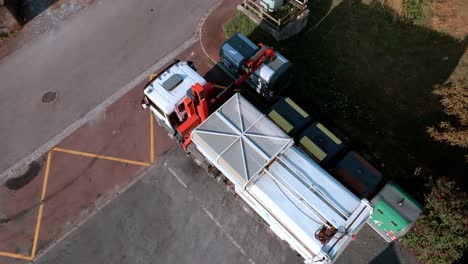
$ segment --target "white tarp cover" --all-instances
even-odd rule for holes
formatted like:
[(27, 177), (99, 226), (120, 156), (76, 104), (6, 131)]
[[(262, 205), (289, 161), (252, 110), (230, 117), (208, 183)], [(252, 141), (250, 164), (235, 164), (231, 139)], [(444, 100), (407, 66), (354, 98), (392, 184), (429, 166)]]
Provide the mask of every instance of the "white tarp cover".
[(236, 183), (242, 186), (261, 171), (271, 160), (287, 147), (293, 144), (293, 140), (249, 102), (239, 94), (235, 94), (206, 120), (200, 125), (192, 131), (192, 139), (199, 149), (206, 154), (211, 161), (225, 173), (229, 173), (226, 176)]
[(319, 254), (324, 245), (315, 237), (315, 233), (328, 223), (334, 226), (341, 231), (345, 230), (354, 223), (351, 216), (356, 210), (360, 210), (361, 201), (333, 178), (316, 163), (295, 147), (291, 147), (272, 163), (262, 173), (253, 184), (249, 185), (247, 191), (268, 210), (271, 215), (291, 232), (297, 240), (315, 255)]
[[(372, 210), (368, 203), (360, 200), (337, 181), (302, 151), (293, 145), (293, 140), (238, 93), (237, 93), (192, 132), (192, 141), (208, 160), (216, 166), (231, 181), (235, 184), (237, 192), (273, 227), (282, 226), (274, 232), (280, 237), (284, 239), (308, 261), (321, 261), (326, 254), (333, 261), (350, 242), (352, 234), (356, 233), (369, 216)], [(324, 246), (315, 235), (324, 225), (332, 225), (340, 231)]]

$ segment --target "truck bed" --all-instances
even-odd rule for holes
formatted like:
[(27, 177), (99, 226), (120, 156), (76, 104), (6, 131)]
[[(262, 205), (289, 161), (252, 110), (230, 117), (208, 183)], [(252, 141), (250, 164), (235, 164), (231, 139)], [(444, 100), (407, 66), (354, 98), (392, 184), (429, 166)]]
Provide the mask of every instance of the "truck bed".
[[(306, 263), (316, 261), (333, 262), (351, 240), (351, 236), (359, 231), (373, 210), (366, 200), (360, 200), (325, 171), (301, 150), (293, 145), (293, 140), (256, 108), (240, 95), (236, 94), (225, 103), (192, 132), (192, 140), (198, 150), (235, 185), (236, 191), (270, 226), (273, 231), (282, 239), (288, 242), (291, 247), (304, 257)], [(333, 230), (325, 240), (318, 237), (321, 230)]]

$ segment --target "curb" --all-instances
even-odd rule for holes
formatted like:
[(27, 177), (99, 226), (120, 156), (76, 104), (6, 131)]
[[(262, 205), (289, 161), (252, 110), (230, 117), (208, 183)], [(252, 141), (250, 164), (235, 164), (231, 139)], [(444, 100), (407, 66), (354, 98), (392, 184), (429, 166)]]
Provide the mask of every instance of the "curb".
[(74, 122), (47, 142), (25, 157), (7, 169), (0, 173), (0, 183), (3, 183), (10, 178), (15, 177), (28, 167), (30, 163), (38, 159), (60, 142), (90, 120), (91, 120), (124, 95), (135, 87), (139, 83), (147, 78), (150, 74), (155, 72), (173, 59), (180, 53), (188, 48), (197, 41), (197, 36), (192, 37), (177, 47), (163, 58), (138, 75), (131, 81), (121, 88), (118, 91), (102, 102), (84, 116)]
[(216, 11), (219, 6), (225, 2), (225, 0), (223, 0), (217, 4), (209, 10), (207, 14), (202, 18), (198, 28), (197, 31), (198, 36), (200, 44), (201, 47), (205, 55), (211, 62), (216, 64), (216, 62), (208, 53), (203, 43), (203, 29), (205, 25), (205, 23), (208, 17), (215, 11)]
[(208, 58), (215, 64), (219, 61), (217, 57), (219, 48), (226, 39), (222, 26), (226, 22), (236, 14), (237, 6), (243, 1), (239, 0), (224, 0), (209, 10), (207, 15), (202, 19), (198, 34), (200, 39), (200, 44), (205, 55)]

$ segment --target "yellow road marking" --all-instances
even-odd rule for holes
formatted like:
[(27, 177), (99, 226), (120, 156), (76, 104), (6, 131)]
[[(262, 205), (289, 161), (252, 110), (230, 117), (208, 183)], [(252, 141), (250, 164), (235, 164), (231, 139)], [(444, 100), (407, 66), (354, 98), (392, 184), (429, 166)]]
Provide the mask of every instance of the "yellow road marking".
[(31, 258), (34, 258), (36, 254), (37, 246), (40, 230), (42, 220), (44, 203), (46, 192), (48, 180), (50, 169), (50, 165), (52, 156), (52, 152), (50, 150), (48, 153), (47, 160), (43, 185), (41, 196), (39, 209), (34, 238), (31, 256)]
[(148, 111), (150, 112), (150, 162), (153, 163), (155, 159), (154, 146), (154, 122), (153, 118), (154, 118), (151, 112), (152, 111)]
[(0, 256), (8, 257), (12, 258), (28, 260), (32, 260), (33, 258), (30, 256), (25, 256), (20, 254), (16, 254), (5, 252), (1, 252), (0, 250)]
[(154, 80), (157, 76), (157, 74), (156, 73), (152, 73), (152, 75), (151, 73), (148, 79), (150, 82)]
[(56, 151), (70, 154), (88, 157), (94, 158), (98, 158), (108, 160), (120, 162), (125, 163), (142, 166), (149, 166), (150, 164), (151, 163), (131, 160), (114, 157), (101, 155), (87, 152), (84, 152), (71, 150), (60, 148), (53, 148), (54, 151)]
[[(12, 258), (28, 260), (32, 260), (35, 258), (37, 249), (40, 230), (42, 222), (44, 206), (44, 202), (46, 194), (47, 187), (50, 170), (50, 167), (52, 155), (52, 151), (49, 151), (48, 154), (46, 164), (44, 180), (42, 190), (37, 220), (36, 224), (31, 256), (26, 256), (19, 254), (12, 253), (0, 251), (0, 256)], [(101, 155), (92, 153), (72, 150), (54, 147), (56, 148), (51, 149), (54, 151), (93, 158), (97, 158), (125, 163), (142, 166), (149, 166), (150, 163), (131, 160), (108, 156)], [(154, 144), (154, 121), (152, 115), (150, 111), (150, 159), (153, 163), (155, 159)], [(150, 75), (150, 80), (154, 79), (157, 75), (154, 74)], [(215, 87), (222, 88), (228, 88), (225, 86), (215, 85)]]

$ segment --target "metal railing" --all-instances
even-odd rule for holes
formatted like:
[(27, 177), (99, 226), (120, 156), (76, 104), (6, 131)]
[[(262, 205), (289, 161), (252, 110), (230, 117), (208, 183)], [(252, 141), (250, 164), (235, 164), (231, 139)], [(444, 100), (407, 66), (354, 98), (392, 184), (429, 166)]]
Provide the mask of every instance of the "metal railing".
[(279, 30), (299, 15), (305, 10), (307, 9), (307, 4), (308, 0), (290, 0), (286, 1), (291, 5), (291, 10), (282, 16), (278, 17), (275, 17), (275, 12), (268, 12), (260, 5), (259, 0), (244, 0), (241, 5), (248, 11), (252, 12), (253, 14), (276, 30)]

